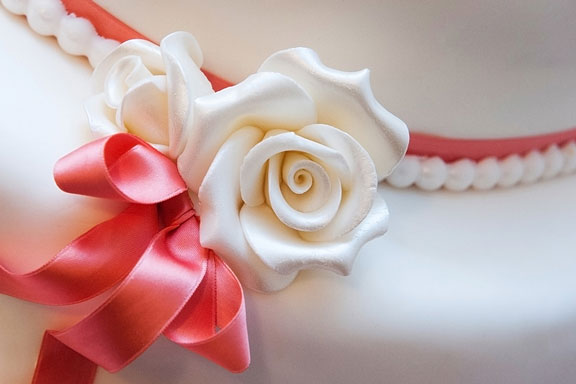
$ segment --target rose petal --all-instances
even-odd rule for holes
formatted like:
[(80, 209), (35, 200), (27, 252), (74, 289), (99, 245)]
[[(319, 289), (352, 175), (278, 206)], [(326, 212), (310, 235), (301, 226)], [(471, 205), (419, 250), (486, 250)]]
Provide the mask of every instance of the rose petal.
[(374, 165), (369, 155), (363, 147), (349, 135), (333, 127), (320, 124), (315, 124), (303, 128), (297, 133), (302, 137), (333, 149), (345, 159), (347, 169), (351, 170), (345, 177), (340, 176), (343, 191), (341, 203), (337, 214), (328, 226), (318, 231), (300, 233), (301, 237), (309, 241), (330, 241), (346, 233), (357, 226), (364, 219), (371, 209), (377, 190), (377, 178)]
[(121, 108), (118, 111), (120, 117), (118, 125), (126, 128), (131, 133), (138, 136), (143, 139), (152, 144), (168, 145), (168, 109), (166, 91), (166, 81), (165, 76), (154, 76), (132, 87), (123, 99)]
[(127, 41), (122, 44), (105, 57), (95, 69), (92, 78), (94, 90), (97, 93), (103, 92), (107, 76), (114, 65), (123, 58), (133, 56), (139, 58), (143, 66), (153, 75), (164, 74), (164, 66), (159, 47), (154, 43), (144, 40), (135, 39)]
[(341, 190), (341, 186), (339, 181), (333, 173), (329, 172), (318, 163), (299, 153), (295, 152), (290, 152), (285, 155), (282, 167), (282, 181), (281, 188), (282, 194), (290, 205), (300, 212), (310, 212), (318, 209), (325, 204), (333, 190)]
[(176, 158), (182, 151), (185, 145), (186, 136), (185, 132), (192, 123), (193, 115), (192, 103), (198, 97), (210, 94), (214, 92), (209, 81), (200, 69), (203, 61), (203, 57), (199, 44), (193, 36), (185, 32), (174, 32), (163, 39), (160, 46), (165, 65), (167, 77), (168, 103), (168, 108), (170, 116), (169, 125), (170, 148), (169, 153), (172, 158)]
[(341, 153), (331, 148), (308, 139), (299, 136), (292, 132), (286, 132), (266, 138), (256, 145), (247, 155), (242, 165), (241, 172), (241, 193), (243, 201), (248, 205), (255, 206), (265, 203), (265, 194), (260, 182), (262, 177), (262, 173), (267, 161), (276, 154), (291, 151), (297, 151), (311, 156), (322, 161), (328, 169), (335, 171), (339, 176), (351, 174), (351, 170)]
[(239, 185), (240, 165), (247, 152), (262, 138), (263, 134), (261, 130), (251, 127), (246, 127), (234, 133), (218, 152), (199, 190), (199, 207), (201, 219), (200, 228), (201, 245), (212, 249), (225, 260), (244, 285), (252, 289), (267, 292), (279, 290), (287, 286), (294, 279), (295, 274), (280, 274), (266, 266), (252, 250), (245, 239), (238, 215), (241, 204)]
[[(315, 210), (307, 212), (298, 211), (288, 204), (283, 195), (280, 189), (279, 183), (280, 179), (282, 155), (275, 155), (268, 161), (268, 186), (270, 206), (279, 220), (283, 222), (287, 227), (300, 231), (317, 231), (329, 225), (331, 221), (337, 213), (340, 203), (341, 193), (341, 187), (338, 179), (332, 176), (332, 184), (330, 181), (330, 177), (326, 174), (326, 185), (322, 185), (318, 187), (321, 194), (323, 189), (328, 190), (326, 194), (329, 198), (322, 206)], [(317, 180), (316, 184), (322, 184), (320, 180)]]
[(345, 275), (349, 273), (359, 250), (366, 242), (385, 233), (388, 221), (388, 210), (384, 200), (377, 197), (369, 213), (365, 218), (356, 228), (345, 235), (333, 241), (319, 243), (306, 241), (299, 236), (299, 232), (288, 228), (276, 218), (270, 207), (263, 205), (255, 207), (243, 206), (240, 212), (240, 221), (248, 243), (264, 263), (280, 273), (293, 273), (301, 269), (312, 267), (317, 267), (330, 270)]
[(247, 126), (254, 126), (266, 131), (274, 129), (281, 129), (293, 131), (316, 121), (316, 111), (313, 101), (303, 89), (293, 81), (285, 76), (278, 74), (254, 74), (236, 86), (230, 87), (216, 93), (198, 98), (194, 102), (194, 119), (193, 124), (188, 131), (189, 136), (185, 148), (178, 161), (180, 171), (192, 191), (197, 192), (204, 176), (218, 150), (230, 135), (241, 128)]
[(325, 66), (314, 51), (306, 48), (296, 48), (278, 52), (269, 57), (260, 67), (259, 72), (274, 72), (281, 73), (290, 77), (303, 87), (314, 100), (318, 111), (318, 122), (336, 127), (350, 134), (368, 151), (375, 164), (379, 181), (390, 174), (405, 153), (408, 142), (408, 132), (405, 124), (381, 106), (375, 99), (371, 90), (368, 70), (356, 72), (345, 72), (332, 69)]
[(107, 105), (103, 94), (98, 94), (89, 98), (84, 104), (84, 108), (87, 114), (89, 126), (93, 134), (97, 137), (102, 137), (122, 132), (126, 132), (126, 128), (117, 126), (115, 122), (115, 111)]
[(134, 56), (129, 56), (121, 59), (111, 68), (104, 82), (104, 93), (107, 105), (113, 108), (120, 108), (123, 99), (132, 87), (143, 80), (153, 77), (153, 75), (146, 67), (143, 63), (141, 58)]

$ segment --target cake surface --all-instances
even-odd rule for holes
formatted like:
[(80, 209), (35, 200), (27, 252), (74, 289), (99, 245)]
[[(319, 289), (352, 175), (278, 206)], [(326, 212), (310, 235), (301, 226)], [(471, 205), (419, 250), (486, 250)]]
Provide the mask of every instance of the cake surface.
[[(304, 271), (291, 287), (270, 296), (246, 291), (247, 313), (253, 365), (237, 376), (161, 338), (133, 364), (114, 375), (99, 369), (96, 384), (217, 382), (222, 383), (360, 382), (417, 383), (571, 383), (575, 380), (574, 354), (576, 350), (576, 284), (572, 276), (576, 266), (571, 239), (576, 212), (575, 177), (567, 177), (528, 187), (464, 194), (441, 192), (400, 191), (381, 185), (378, 193), (385, 198), (393, 215), (388, 235), (370, 242), (361, 252), (350, 276), (343, 277), (320, 271)], [(90, 93), (90, 69), (86, 61), (63, 54), (52, 39), (39, 37), (28, 30), (24, 19), (9, 14), (3, 9), (0, 13), (0, 46), (7, 55), (0, 62), (3, 82), (11, 85), (1, 91), (0, 135), (8, 145), (2, 153), (1, 264), (22, 271), (41, 264), (81, 232), (117, 212), (120, 207), (95, 199), (73, 197), (58, 191), (52, 180), (52, 166), (58, 158), (91, 139), (81, 104)], [(61, 327), (72, 322), (98, 303), (93, 302), (65, 308), (44, 307), (0, 295), (0, 330), (0, 372), (1, 382), (18, 384), (30, 382), (43, 330)]]
[(96, 0), (96, 2), (144, 35), (158, 42), (171, 31), (186, 30), (196, 35), (204, 51), (206, 68), (234, 83), (253, 73), (264, 59), (277, 50), (299, 46), (309, 47), (317, 51), (329, 66), (345, 70), (371, 69), (373, 89), (379, 101), (408, 124), (412, 132), (459, 138), (496, 138), (526, 136), (560, 131), (576, 127), (576, 46), (571, 36), (576, 35), (576, 5), (570, 0), (547, 3), (539, 0), (517, 3), (491, 1), (437, 2), (432, 3), (383, 1), (345, 2), (336, 5), (330, 0), (313, 2), (295, 1), (288, 2), (255, 0), (232, 4), (226, 1), (171, 1), (169, 6), (152, 1), (124, 1)]

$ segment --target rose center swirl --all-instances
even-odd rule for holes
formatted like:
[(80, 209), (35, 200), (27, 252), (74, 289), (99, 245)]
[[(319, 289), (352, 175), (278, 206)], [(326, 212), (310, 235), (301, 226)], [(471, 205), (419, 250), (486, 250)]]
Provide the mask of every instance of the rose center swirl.
[(295, 230), (309, 232), (319, 230), (329, 225), (338, 212), (342, 199), (342, 187), (339, 175), (348, 168), (344, 158), (335, 150), (292, 133), (282, 133), (267, 138), (256, 145), (247, 155), (242, 166), (241, 189), (242, 197), (245, 203), (254, 206), (266, 203), (273, 211), (276, 217), (285, 225)]

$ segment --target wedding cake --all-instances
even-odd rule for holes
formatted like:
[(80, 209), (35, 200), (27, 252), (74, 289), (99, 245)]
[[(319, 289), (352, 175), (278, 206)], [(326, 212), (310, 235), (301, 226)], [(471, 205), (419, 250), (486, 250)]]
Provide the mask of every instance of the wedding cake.
[[(88, 143), (132, 133), (145, 140), (132, 145), (173, 161), (191, 195), (199, 221), (202, 246), (215, 250), (242, 283), (251, 363), (242, 373), (194, 353), (166, 333), (123, 368), (113, 373), (98, 367), (93, 383), (316, 383), (572, 383), (574, 379), (576, 289), (571, 236), (576, 213), (575, 178), (567, 174), (576, 168), (575, 121), (576, 57), (570, 39), (576, 7), (569, 2), (504, 4), (489, 1), (433, 4), (379, 2), (360, 4), (249, 2), (238, 4), (190, 2), (24, 1), (4, 1), (0, 16), (2, 77), (0, 135), (3, 139), (0, 267), (20, 277), (42, 266), (86, 231), (125, 212), (126, 202), (62, 193), (53, 179), (55, 164), (58, 185), (69, 191), (61, 158)], [(276, 203), (269, 175), (264, 196), (253, 190), (264, 155), (286, 144), (282, 139), (334, 167), (326, 176), (334, 186), (334, 173), (343, 184), (344, 220), (315, 226), (323, 217), (310, 215), (300, 222)], [(31, 383), (44, 331), (67, 329), (106, 305), (125, 282), (83, 302), (57, 306), (33, 303), (6, 295), (1, 295), (0, 383)], [(101, 322), (105, 339), (132, 340), (145, 331)], [(276, 225), (252, 200), (269, 203), (285, 226), (302, 228), (296, 239)], [(168, 271), (153, 271), (155, 283), (140, 291), (145, 298), (170, 287), (162, 283)], [(263, 265), (234, 261), (246, 245), (264, 259)], [(122, 182), (115, 192), (130, 197), (163, 189), (158, 184), (125, 192)], [(334, 145), (341, 156), (326, 151), (292, 136)], [(322, 179), (307, 159), (295, 158), (289, 161)], [(81, 333), (88, 355), (92, 346), (109, 343)], [(76, 178), (82, 178), (91, 164), (82, 154)], [(174, 120), (202, 133), (189, 139), (190, 130), (174, 128)], [(244, 160), (232, 160), (243, 145), (251, 146)], [(241, 188), (240, 203), (221, 192)], [(411, 131), (407, 157), (401, 160), (407, 142), (403, 120)], [(120, 46), (118, 41), (136, 37), (149, 39)], [(235, 240), (238, 221), (247, 243)], [(98, 243), (117, 250), (117, 243), (100, 238)], [(116, 355), (112, 349), (97, 358), (107, 361)], [(215, 91), (198, 69), (202, 62)], [(75, 266), (78, 272), (91, 262), (88, 258)], [(117, 233), (132, 233), (137, 227), (125, 226)], [(151, 313), (136, 312), (135, 318), (154, 317)], [(330, 201), (334, 187), (321, 192)], [(339, 161), (354, 171), (346, 176)], [(79, 286), (96, 284), (96, 275)], [(267, 160), (267, 176), (276, 160)], [(242, 340), (223, 348), (233, 350)]]

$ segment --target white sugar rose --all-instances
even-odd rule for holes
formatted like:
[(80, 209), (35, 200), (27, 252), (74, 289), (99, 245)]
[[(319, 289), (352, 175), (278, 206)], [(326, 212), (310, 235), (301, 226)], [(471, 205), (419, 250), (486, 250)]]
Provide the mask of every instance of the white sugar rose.
[(388, 175), (405, 153), (409, 136), (405, 124), (387, 111), (375, 101), (370, 88), (368, 71), (350, 73), (333, 70), (324, 66), (312, 50), (300, 48), (280, 52), (267, 59), (258, 72), (238, 85), (194, 100), (193, 120), (184, 150), (178, 159), (179, 170), (193, 193), (197, 194), (201, 219), (201, 241), (203, 246), (213, 249), (226, 260), (245, 285), (261, 291), (273, 291), (283, 288), (292, 281), (300, 269), (311, 267), (325, 268), (342, 274), (348, 273), (359, 250), (367, 241), (386, 232), (388, 213), (386, 205), (376, 194), (378, 181)]
[(93, 133), (99, 137), (121, 132), (129, 132), (144, 139), (166, 154), (175, 159), (181, 151), (185, 142), (184, 131), (189, 124), (191, 105), (196, 97), (213, 93), (211, 84), (200, 70), (203, 58), (199, 45), (192, 35), (182, 32), (177, 32), (166, 37), (159, 46), (145, 40), (130, 40), (119, 46), (98, 65), (93, 75), (94, 88), (97, 94), (88, 100), (85, 106)]
[(245, 286), (262, 291), (274, 291), (288, 286), (301, 268), (320, 267), (347, 274), (359, 249), (369, 240), (386, 232), (388, 214), (386, 205), (376, 194), (378, 182), (389, 174), (404, 154), (408, 139), (406, 126), (376, 102), (370, 89), (368, 71), (350, 73), (333, 70), (324, 66), (313, 51), (301, 48), (279, 52), (267, 59), (258, 72), (239, 84), (215, 93), (200, 68), (202, 55), (195, 39), (186, 33), (175, 33), (165, 38), (159, 47), (143, 40), (126, 42), (116, 49), (96, 68), (94, 76), (98, 94), (86, 104), (92, 130), (100, 136), (127, 131), (143, 138), (176, 160), (181, 174), (187, 183), (201, 219), (200, 237), (203, 246), (212, 249), (226, 261)]

